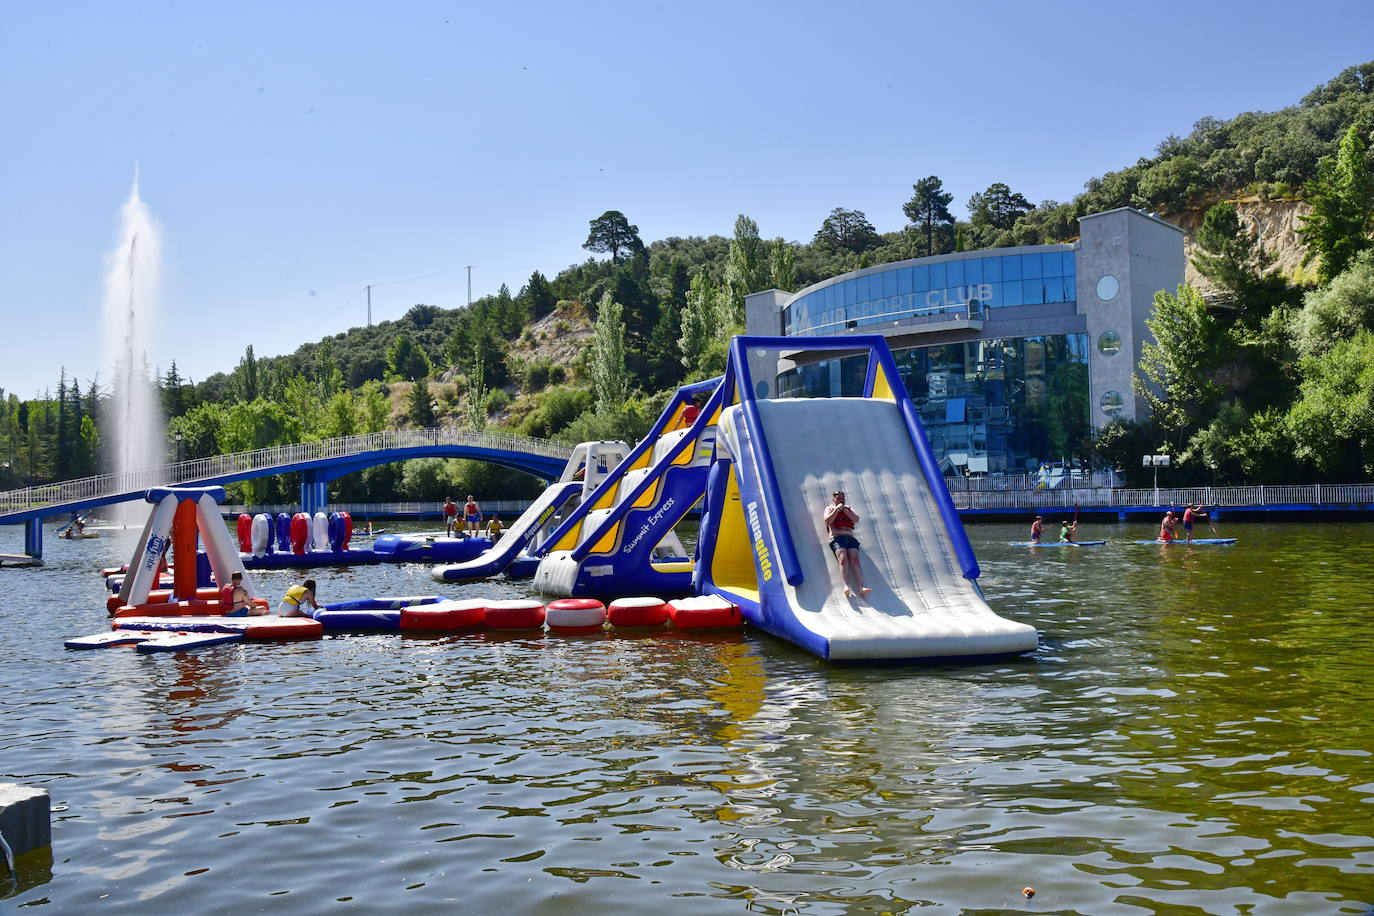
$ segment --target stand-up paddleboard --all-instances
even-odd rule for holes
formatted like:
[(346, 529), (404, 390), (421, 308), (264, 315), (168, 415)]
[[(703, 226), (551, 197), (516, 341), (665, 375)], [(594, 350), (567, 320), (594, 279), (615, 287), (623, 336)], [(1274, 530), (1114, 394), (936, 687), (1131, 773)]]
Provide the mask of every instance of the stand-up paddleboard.
[(213, 646), (233, 642), (243, 641), (244, 637), (242, 633), (202, 632), (174, 632), (157, 635), (157, 637), (138, 642), (135, 647), (138, 652), (168, 652)]
[(1078, 547), (1101, 546), (1106, 544), (1107, 540), (1090, 540), (1088, 541), (1066, 542), (1055, 541), (1051, 542), (1009, 542), (1009, 546), (1018, 547)]
[(1155, 545), (1211, 546), (1221, 546), (1234, 545), (1238, 542), (1236, 538), (1195, 538), (1190, 542), (1180, 539), (1171, 541), (1151, 540), (1140, 540), (1133, 542), (1138, 544)]

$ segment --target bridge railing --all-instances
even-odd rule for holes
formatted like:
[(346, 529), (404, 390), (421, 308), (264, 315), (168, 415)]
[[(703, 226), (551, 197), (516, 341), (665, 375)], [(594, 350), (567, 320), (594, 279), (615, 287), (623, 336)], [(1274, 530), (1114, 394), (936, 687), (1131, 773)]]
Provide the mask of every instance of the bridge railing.
[(259, 450), (193, 459), (165, 465), (23, 488), (0, 493), (0, 513), (32, 509), (133, 492), (144, 489), (274, 468), (312, 461), (350, 456), (379, 450), (445, 445), (458, 445), (512, 451), (564, 459), (571, 457), (571, 447), (560, 443), (511, 434), (484, 433), (468, 429), (433, 428), (416, 430), (394, 430), (265, 448)]

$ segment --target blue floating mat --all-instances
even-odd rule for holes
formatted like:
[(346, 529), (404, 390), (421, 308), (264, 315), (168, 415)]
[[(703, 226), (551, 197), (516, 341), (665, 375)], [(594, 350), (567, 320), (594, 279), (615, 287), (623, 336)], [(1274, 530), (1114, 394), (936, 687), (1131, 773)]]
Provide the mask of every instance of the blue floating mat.
[(280, 552), (258, 556), (240, 553), (240, 559), (246, 569), (273, 569), (306, 568), (326, 566), (374, 565), (389, 559), (367, 549), (351, 549), (346, 551), (307, 551), (301, 554), (289, 552)]
[(1090, 541), (1068, 542), (1009, 542), (1009, 546), (1020, 547), (1076, 547), (1101, 546), (1106, 544), (1107, 540), (1092, 540)]
[(404, 607), (436, 603), (441, 600), (441, 596), (434, 595), (424, 596), (379, 597), (336, 602), (324, 605), (318, 613), (338, 611), (360, 611), (399, 610)]
[(320, 622), (327, 631), (386, 631), (399, 630), (400, 610), (329, 610), (325, 609), (314, 614), (314, 619)]
[(1144, 540), (1134, 541), (1138, 544), (1159, 545), (1205, 546), (1232, 545), (1237, 543), (1237, 538), (1207, 538), (1201, 539), (1195, 538), (1190, 543), (1180, 539), (1168, 542), (1157, 540)]
[(520, 556), (511, 562), (504, 571), (505, 578), (513, 580), (533, 578), (538, 568), (540, 561), (539, 557)]
[(241, 641), (243, 637), (243, 633), (189, 632), (176, 632), (162, 635), (137, 643), (136, 650), (140, 652), (168, 652), (200, 648)]
[(73, 638), (64, 641), (64, 646), (69, 649), (83, 650), (132, 645), (158, 637), (164, 634), (151, 632), (132, 630), (115, 630), (82, 637)]

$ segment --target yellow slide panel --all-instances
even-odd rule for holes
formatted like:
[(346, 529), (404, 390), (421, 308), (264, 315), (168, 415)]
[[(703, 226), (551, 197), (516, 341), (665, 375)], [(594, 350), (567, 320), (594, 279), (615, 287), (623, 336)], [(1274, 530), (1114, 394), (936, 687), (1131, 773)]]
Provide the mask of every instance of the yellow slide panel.
[(881, 364), (879, 364), (876, 369), (872, 399), (895, 402), (895, 396)]
[(735, 468), (732, 463), (730, 470), (716, 541), (711, 554), (711, 577), (716, 586), (753, 601), (758, 602), (758, 582), (753, 550), (740, 497)]

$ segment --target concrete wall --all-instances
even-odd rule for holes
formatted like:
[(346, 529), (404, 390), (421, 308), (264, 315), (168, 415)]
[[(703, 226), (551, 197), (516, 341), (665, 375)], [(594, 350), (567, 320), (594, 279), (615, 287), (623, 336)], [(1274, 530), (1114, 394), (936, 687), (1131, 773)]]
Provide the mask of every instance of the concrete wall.
[[(1137, 419), (1145, 414), (1144, 403), (1133, 393), (1132, 382), (1145, 340), (1151, 339), (1144, 320), (1152, 314), (1154, 294), (1160, 290), (1174, 291), (1184, 278), (1183, 232), (1169, 223), (1131, 208), (1122, 208), (1080, 218), (1081, 235), (1077, 257), (1077, 310), (1086, 317), (1090, 351), (1090, 414), (1093, 427), (1103, 426), (1114, 418), (1101, 410), (1102, 395), (1113, 390), (1121, 395), (1125, 405), (1119, 416), (1125, 419)], [(1098, 347), (1102, 335), (1110, 330), (1121, 336), (1121, 349), (1114, 355), (1105, 355)], [(1118, 286), (1116, 294), (1105, 300), (1099, 293), (1103, 277), (1114, 277)]]
[[(745, 333), (752, 336), (782, 336), (782, 308), (793, 294), (773, 289), (745, 295)], [(779, 371), (777, 352), (765, 352), (762, 356), (751, 350), (748, 357), (749, 368), (757, 393), (767, 398), (776, 394), (776, 382)], [(767, 384), (766, 391), (759, 388), (760, 381)]]

